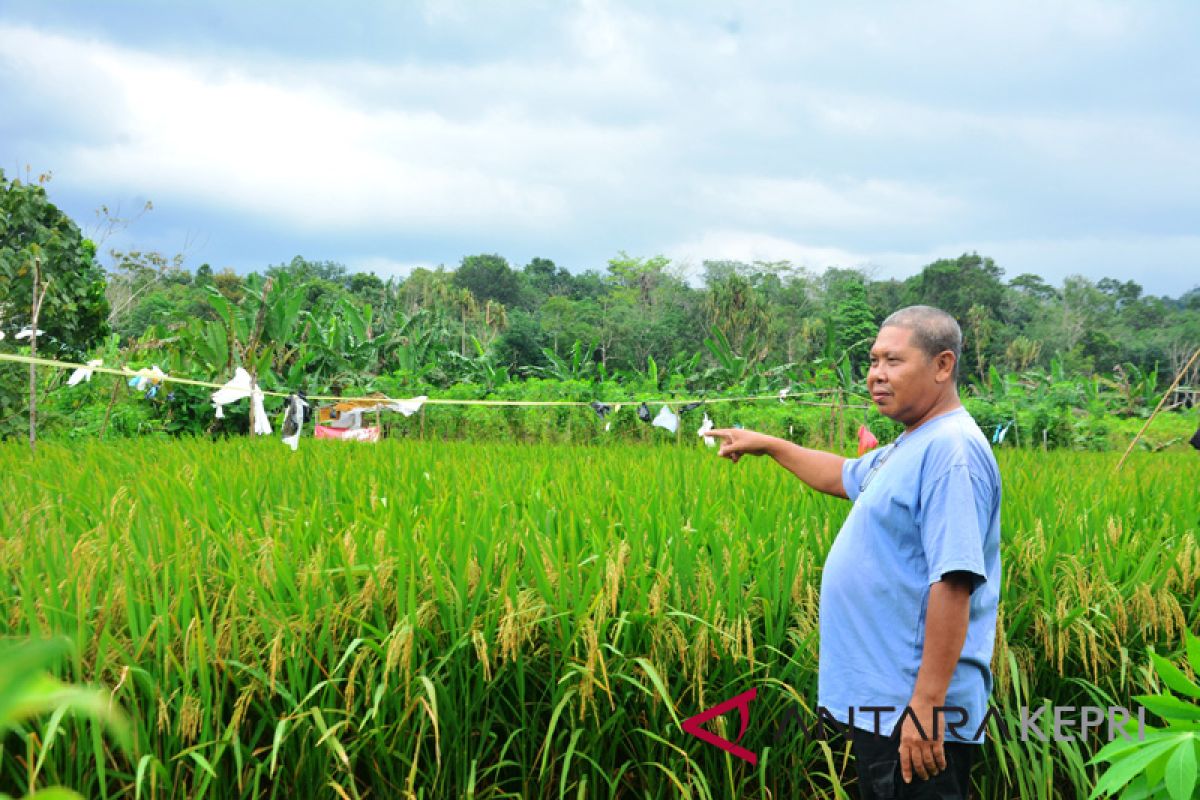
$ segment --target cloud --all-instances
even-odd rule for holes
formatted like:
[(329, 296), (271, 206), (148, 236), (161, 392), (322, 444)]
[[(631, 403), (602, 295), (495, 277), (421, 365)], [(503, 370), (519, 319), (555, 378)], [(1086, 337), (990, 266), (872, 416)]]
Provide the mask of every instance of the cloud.
[(847, 251), (837, 247), (808, 244), (764, 233), (736, 230), (714, 230), (705, 232), (695, 239), (666, 246), (662, 252), (677, 262), (688, 265), (688, 275), (697, 275), (704, 260), (729, 260), (749, 263), (757, 261), (770, 262), (784, 261), (819, 272), (830, 266), (850, 268), (864, 267), (871, 261), (866, 255)]
[(0, 42), (6, 63), (19, 63), (48, 107), (71, 103), (75, 75), (92, 75), (93, 96), (110, 111), (102, 116), (110, 135), (64, 148), (56, 160), (57, 172), (91, 185), (161, 197), (184, 197), (260, 217), (280, 225), (339, 232), (385, 228), (449, 230), (453, 228), (542, 230), (564, 225), (574, 213), (569, 184), (597, 176), (597, 161), (612, 171), (627, 153), (654, 146), (655, 131), (644, 127), (615, 127), (565, 119), (551, 128), (515, 111), (485, 108), (468, 120), (458, 120), (424, 108), (376, 110), (355, 104), (323, 86), (274, 82), (234, 69), (134, 52), (101, 43), (6, 27), (0, 29)]
[(1200, 283), (1200, 236), (1130, 237), (1100, 237), (966, 241), (946, 241), (924, 250), (854, 252), (834, 246), (806, 242), (755, 232), (735, 230), (714, 230), (688, 241), (663, 247), (663, 252), (688, 267), (687, 274), (693, 279), (700, 274), (703, 260), (766, 261), (785, 261), (818, 273), (830, 267), (860, 269), (877, 280), (908, 277), (938, 259), (951, 259), (973, 251), (993, 258), (1004, 271), (1006, 280), (1031, 271), (1057, 286), (1069, 275), (1080, 274), (1091, 278), (1110, 277), (1138, 282), (1149, 294), (1175, 296)]
[(778, 228), (852, 231), (866, 227), (895, 228), (944, 222), (963, 207), (959, 201), (928, 187), (878, 179), (844, 179), (828, 182), (811, 179), (753, 177), (736, 179), (727, 185), (711, 185), (705, 188), (700, 202), (721, 214), (739, 220), (752, 220)]
[(419, 268), (434, 269), (438, 266), (431, 262), (402, 262), (387, 256), (371, 255), (369, 256), (351, 257), (346, 260), (346, 264), (351, 272), (366, 272), (373, 273), (382, 278), (403, 278), (407, 276), (414, 270)]
[(81, 5), (67, 16), (42, 3), (14, 3), (0, 13), (0, 154), (56, 173), (52, 192), (79, 218), (101, 203), (149, 197), (158, 209), (138, 225), (157, 244), (175, 230), (194, 231), (208, 245), (196, 258), (246, 269), (299, 252), (392, 273), (415, 263), (456, 263), (467, 252), (500, 252), (516, 263), (538, 254), (578, 268), (596, 267), (620, 249), (644, 255), (665, 251), (683, 258), (787, 258), (803, 264), (868, 264), (890, 273), (970, 250), (996, 256), (1011, 272), (1119, 269), (1138, 242), (1155, 261), (1144, 272), (1183, 284), (1195, 273), (1189, 236), (1200, 208), (1200, 120), (1193, 103), (1197, 59), (1188, 35), (1200, 13), (1186, 3), (1153, 6), (1086, 0), (961, 3), (926, 0), (903, 6), (775, 2), (736, 7), (703, 0), (681, 7), (590, 0), (481, 6), (462, 0), (431, 0), (403, 7), (367, 3), (354, 14), (312, 6), (287, 7), (292, 25), (271, 25), (277, 9), (213, 0), (140, 15)]

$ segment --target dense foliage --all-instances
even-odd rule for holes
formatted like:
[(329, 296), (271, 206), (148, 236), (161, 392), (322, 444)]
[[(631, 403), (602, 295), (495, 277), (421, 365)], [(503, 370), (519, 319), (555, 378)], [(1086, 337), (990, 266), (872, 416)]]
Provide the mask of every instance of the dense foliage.
[[(171, 375), (223, 382), (245, 365), (266, 389), (322, 394), (367, 394), (610, 400), (833, 389), (860, 396), (870, 342), (882, 319), (904, 304), (923, 303), (942, 307), (957, 317), (965, 334), (959, 382), (989, 425), (1017, 419), (1016, 431), (1053, 445), (1089, 438), (1086, 415), (1143, 415), (1200, 341), (1200, 286), (1177, 298), (1146, 296), (1137, 282), (1072, 276), (1057, 288), (1030, 273), (1006, 281), (1002, 267), (974, 253), (934, 262), (907, 280), (875, 280), (863, 271), (831, 268), (820, 275), (787, 263), (705, 261), (700, 275), (688, 280), (683, 266), (660, 256), (641, 258), (620, 253), (603, 268), (572, 272), (542, 257), (516, 267), (497, 254), (467, 255), (456, 268), (417, 269), (404, 278), (387, 278), (301, 257), (244, 276), (146, 252), (112, 252), (108, 273), (101, 272), (90, 242), (46, 198), (44, 187), (0, 179), (0, 330), (8, 335), (0, 350), (23, 351), (12, 335), (28, 321), (28, 265), (39, 254), (52, 274), (38, 352), (62, 358), (103, 357), (107, 366), (159, 366)], [(57, 392), (66, 376), (42, 370), (42, 430), (47, 434), (244, 431), (244, 415), (214, 427), (206, 390), (176, 386), (149, 401), (103, 378), (91, 389)], [(0, 364), (0, 437), (18, 433), (27, 401), (27, 370)], [(1184, 384), (1196, 385), (1199, 365)]]
[[(41, 446), (35, 464), (19, 442), (0, 444), (0, 542), (0, 628), (21, 637), (67, 636), (75, 650), (61, 677), (108, 687), (134, 728), (132, 748), (123, 752), (84, 722), (64, 718), (57, 738), (31, 723), (0, 743), (0, 790), (18, 793), (58, 782), (91, 797), (680, 797), (832, 797), (831, 785), (853, 779), (840, 747), (806, 737), (815, 707), (820, 566), (850, 504), (809, 490), (766, 459), (729, 464), (690, 436), (675, 447), (575, 446), (388, 441), (373, 447), (316, 441), (283, 458), (277, 442), (178, 440)], [(1133, 455), (1125, 473), (1113, 474), (1111, 454), (1000, 450), (1004, 482), (1003, 580), (993, 702), (1015, 736), (991, 732), (975, 779), (980, 798), (1086, 797), (1101, 769), (1085, 764), (1107, 739), (1101, 728), (1083, 742), (1027, 743), (1015, 738), (1022, 705), (1123, 706), (1158, 688), (1145, 660), (1147, 647), (1180, 664), (1184, 633), (1200, 626), (1200, 564), (1194, 491), (1200, 466), (1193, 452)], [(755, 768), (681, 731), (680, 721), (752, 687), (758, 691), (743, 744), (760, 757)], [(737, 714), (729, 714), (723, 731), (733, 738)], [(797, 711), (800, 725), (779, 729)]]

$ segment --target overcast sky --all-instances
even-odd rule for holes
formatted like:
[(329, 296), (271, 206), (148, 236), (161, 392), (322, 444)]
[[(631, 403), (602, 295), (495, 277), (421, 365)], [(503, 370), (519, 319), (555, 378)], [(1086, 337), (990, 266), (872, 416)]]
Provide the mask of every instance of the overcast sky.
[(1010, 277), (1033, 271), (1058, 284), (1069, 273), (1137, 280), (1151, 293), (1177, 295), (1200, 283), (1200, 3), (1023, 2), (798, 3), (430, 2), (419, 3), (61, 2), (7, 0), (0, 10), (0, 167), (9, 175), (52, 171), (51, 198), (91, 232), (101, 203), (129, 215), (148, 199), (155, 209), (104, 246), (152, 248), (244, 272), (302, 255), (392, 276), (417, 265), (456, 264), (465, 253), (499, 252), (518, 265), (541, 255), (575, 271), (603, 267), (620, 249), (641, 257), (663, 253), (698, 270), (702, 259), (786, 259), (811, 268), (868, 265), (877, 277), (910, 275), (931, 260), (972, 250), (994, 257)]

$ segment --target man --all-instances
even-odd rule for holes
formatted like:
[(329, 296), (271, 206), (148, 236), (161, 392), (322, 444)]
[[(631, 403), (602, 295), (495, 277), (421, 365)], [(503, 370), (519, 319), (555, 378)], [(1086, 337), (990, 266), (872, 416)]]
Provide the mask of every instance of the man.
[(999, 521), (1001, 486), (998, 468), (986, 437), (959, 402), (956, 382), (962, 339), (960, 327), (948, 313), (928, 306), (910, 306), (885, 319), (871, 350), (867, 383), (872, 399), (882, 414), (903, 423), (905, 430), (894, 443), (853, 460), (748, 430), (719, 428), (708, 434), (723, 438), (719, 453), (736, 463), (743, 454), (766, 454), (815, 489), (855, 503), (827, 555), (822, 577), (820, 604), (819, 704), (846, 727), (856, 759), (861, 798), (967, 798), (971, 762), (984, 737), (973, 738), (984, 719), (992, 682), (990, 669), (1000, 588)]

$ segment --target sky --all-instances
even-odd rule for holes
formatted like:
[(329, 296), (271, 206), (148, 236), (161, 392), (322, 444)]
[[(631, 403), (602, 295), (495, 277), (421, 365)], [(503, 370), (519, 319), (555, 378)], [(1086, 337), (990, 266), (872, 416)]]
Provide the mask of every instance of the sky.
[[(635, 256), (668, 255), (687, 274), (698, 277), (705, 259), (787, 260), (818, 272), (829, 266), (865, 268), (874, 278), (906, 277), (933, 260), (972, 251), (994, 258), (1008, 278), (1031, 271), (1057, 285), (1070, 274), (1137, 280), (1149, 293), (1177, 296), (1200, 284), (1200, 2), (1021, 1), (904, 3), (508, 2), (110, 2), (7, 0), (0, 8), (0, 166), (10, 178), (51, 173), (49, 196), (107, 249), (151, 249), (243, 273), (303, 256), (385, 276), (405, 276), (414, 266), (456, 265), (465, 254), (497, 252), (517, 266), (543, 256), (574, 272), (604, 268), (621, 250)], [(132, 222), (113, 231), (99, 223), (100, 206)]]

